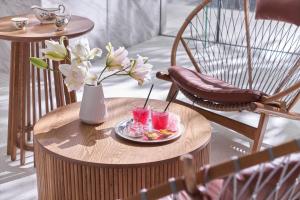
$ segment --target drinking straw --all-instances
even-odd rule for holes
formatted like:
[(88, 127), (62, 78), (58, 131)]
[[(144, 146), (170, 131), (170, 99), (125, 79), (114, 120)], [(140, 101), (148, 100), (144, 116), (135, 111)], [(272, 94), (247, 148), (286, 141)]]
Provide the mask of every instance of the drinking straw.
[(154, 86), (154, 84), (152, 84), (149, 92), (147, 98), (143, 107), (144, 108), (145, 108), (147, 104), (151, 93)]
[(165, 108), (163, 112), (167, 112), (166, 111), (173, 100), (174, 98), (177, 94), (177, 92), (175, 92), (169, 102)]

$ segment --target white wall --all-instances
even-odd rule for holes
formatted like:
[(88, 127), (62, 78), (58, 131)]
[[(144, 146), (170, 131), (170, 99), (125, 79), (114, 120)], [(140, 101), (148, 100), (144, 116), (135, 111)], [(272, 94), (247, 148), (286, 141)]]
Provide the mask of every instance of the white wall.
[[(88, 36), (91, 42), (96, 46), (103, 48), (108, 41), (112, 41), (114, 46), (130, 46), (149, 39), (159, 34), (160, 10), (160, 0), (80, 0), (64, 0), (60, 2), (63, 2), (73, 15), (81, 15), (89, 18), (95, 22), (95, 28)], [(57, 5), (58, 0), (42, 0), (42, 6), (50, 6)]]
[(108, 27), (109, 33), (108, 35), (110, 40), (119, 44), (123, 44), (126, 46), (130, 46), (137, 43), (150, 39), (154, 36), (159, 34), (160, 18), (160, 0), (108, 0)]

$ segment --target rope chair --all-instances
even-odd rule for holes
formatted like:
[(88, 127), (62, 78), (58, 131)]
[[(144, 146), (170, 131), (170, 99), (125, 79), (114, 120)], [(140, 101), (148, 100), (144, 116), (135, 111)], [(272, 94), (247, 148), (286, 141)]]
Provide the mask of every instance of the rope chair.
[[(194, 108), (210, 120), (233, 130), (247, 137), (253, 141), (252, 152), (259, 151), (269, 116), (273, 115), (296, 120), (300, 119), (300, 114), (291, 111), (298, 100), (300, 93), (300, 59), (299, 55), (300, 45), (300, 31), (297, 26), (300, 22), (298, 12), (300, 8), (299, 0), (292, 0), (287, 3), (280, 0), (257, 0), (256, 5), (254, 0), (203, 0), (200, 4), (191, 12), (180, 29), (173, 44), (171, 55), (171, 66), (168, 73), (158, 72), (156, 77), (172, 82), (167, 99), (168, 101), (180, 91), (195, 104), (205, 108), (220, 111), (250, 111), (260, 114), (260, 119), (256, 128), (207, 110), (176, 99), (175, 102)], [(185, 63), (187, 67), (176, 66), (178, 61), (183, 61), (182, 55), (177, 52), (180, 43), (185, 51), (190, 63)], [(284, 14), (282, 10), (292, 11)], [(287, 9), (282, 9), (283, 5)]]
[(234, 158), (230, 161), (215, 166), (202, 168), (196, 173), (193, 164), (193, 160), (191, 155), (186, 155), (182, 157), (183, 165), (183, 172), (184, 176), (180, 178), (170, 178), (168, 183), (159, 186), (148, 190), (143, 188), (140, 193), (128, 199), (131, 200), (149, 200), (156, 199), (169, 200), (184, 199), (188, 200), (197, 199), (220, 199), (224, 200), (241, 199), (262, 199), (266, 200), (285, 199), (300, 199), (300, 154), (293, 154), (300, 151), (300, 140), (295, 140), (288, 143), (256, 153), (239, 158)]

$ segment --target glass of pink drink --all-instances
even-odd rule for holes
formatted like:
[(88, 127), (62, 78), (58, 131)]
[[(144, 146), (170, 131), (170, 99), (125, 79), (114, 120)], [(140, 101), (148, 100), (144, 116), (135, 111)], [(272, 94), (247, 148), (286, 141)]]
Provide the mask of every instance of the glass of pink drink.
[(136, 107), (132, 109), (133, 118), (134, 122), (137, 122), (142, 124), (143, 125), (147, 125), (150, 113), (150, 109), (146, 107), (147, 108), (140, 107)]
[(159, 130), (166, 129), (168, 126), (169, 117), (169, 113), (168, 112), (164, 112), (152, 111), (152, 126), (154, 129)]

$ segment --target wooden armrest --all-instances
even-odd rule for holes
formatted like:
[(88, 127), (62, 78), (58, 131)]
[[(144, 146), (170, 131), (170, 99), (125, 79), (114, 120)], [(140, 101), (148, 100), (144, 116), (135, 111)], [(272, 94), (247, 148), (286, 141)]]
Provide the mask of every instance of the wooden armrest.
[(263, 100), (263, 103), (270, 103), (280, 99), (285, 96), (289, 95), (291, 92), (295, 92), (294, 91), (299, 89), (300, 87), (300, 81), (298, 81), (298, 82), (286, 89), (271, 96), (267, 97), (266, 96)]
[(295, 112), (290, 112), (287, 110), (286, 110), (276, 107), (269, 105), (264, 104), (257, 102), (252, 103), (256, 106), (256, 107), (254, 111), (260, 113), (264, 113), (275, 116), (278, 116), (294, 120), (300, 120), (300, 114)]
[(286, 102), (281, 101), (277, 100), (271, 101), (273, 102), (268, 102), (269, 98), (268, 100), (269, 97), (267, 96), (263, 96), (261, 100), (262, 103), (266, 105), (268, 105), (282, 109), (286, 110), (287, 108)]
[(170, 78), (169, 74), (162, 72), (157, 72), (156, 75), (156, 77), (163, 80), (172, 82), (171, 78)]

